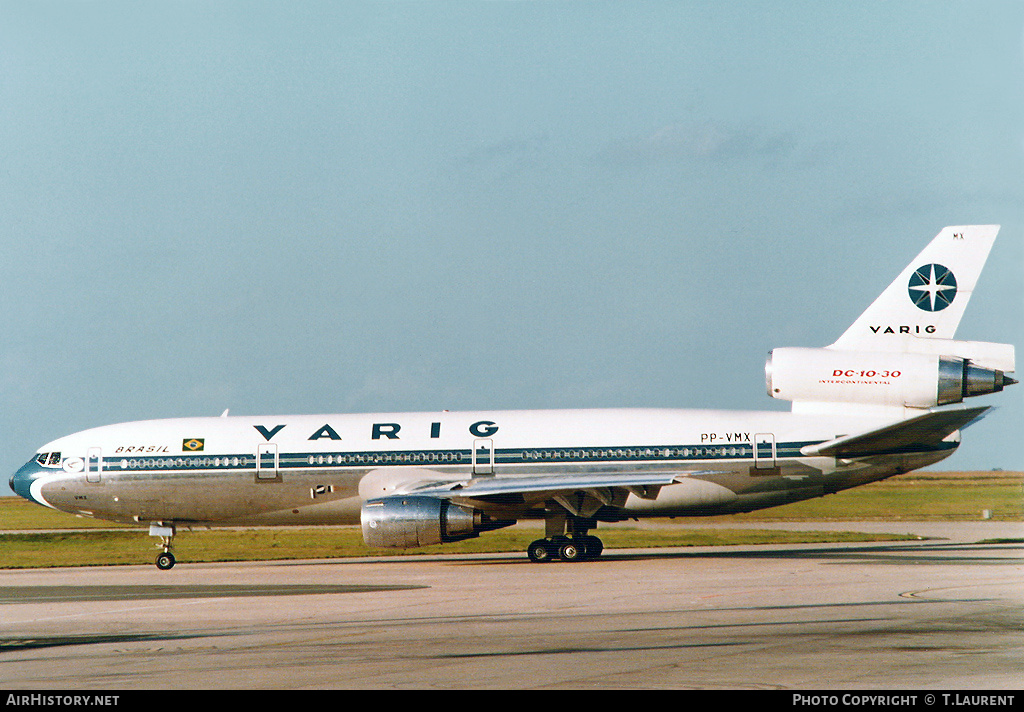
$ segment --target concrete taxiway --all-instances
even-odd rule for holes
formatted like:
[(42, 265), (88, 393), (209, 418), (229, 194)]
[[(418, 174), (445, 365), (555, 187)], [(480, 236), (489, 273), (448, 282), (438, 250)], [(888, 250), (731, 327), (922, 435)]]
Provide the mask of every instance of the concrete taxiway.
[(794, 545), (609, 551), (593, 562), (530, 564), (524, 554), (473, 555), (222, 564), (180, 564), (168, 573), (146, 566), (0, 571), (0, 687), (5, 689), (332, 688), (898, 688), (1019, 689), (1024, 660), (1024, 542), (980, 544), (979, 540), (1021, 536), (1023, 525), (940, 524), (946, 539), (880, 544)]

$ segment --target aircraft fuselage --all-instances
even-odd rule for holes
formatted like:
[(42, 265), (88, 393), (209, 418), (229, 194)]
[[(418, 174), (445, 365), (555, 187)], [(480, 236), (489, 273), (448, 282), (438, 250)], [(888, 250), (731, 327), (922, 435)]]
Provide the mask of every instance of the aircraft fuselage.
[[(387, 482), (401, 482), (407, 492), (421, 471), (424, 481), (550, 476), (678, 473), (683, 482), (657, 491), (612, 493), (597, 518), (700, 515), (754, 510), (833, 492), (939, 461), (954, 452), (959, 438), (923, 450), (844, 462), (834, 457), (804, 457), (801, 448), (885, 423), (879, 419), (769, 412), (654, 409), (611, 409), (198, 418), (145, 421), (90, 429), (49, 443), (11, 481), (20, 495), (63, 511), (121, 522), (171, 521), (210, 524), (358, 524), (362, 501), (374, 495), (387, 496)], [(544, 495), (490, 500), (489, 510), (520, 518), (543, 504)], [(375, 479), (384, 483), (379, 492), (367, 491)]]

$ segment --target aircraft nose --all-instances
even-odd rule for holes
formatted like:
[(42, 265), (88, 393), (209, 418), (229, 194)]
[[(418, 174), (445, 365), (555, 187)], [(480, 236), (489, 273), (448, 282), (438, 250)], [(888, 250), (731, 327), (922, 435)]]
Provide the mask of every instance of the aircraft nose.
[(31, 495), (31, 486), (34, 480), (43, 472), (43, 468), (39, 466), (35, 460), (30, 460), (12, 475), (9, 482), (10, 488), (18, 495), (30, 501), (40, 503)]

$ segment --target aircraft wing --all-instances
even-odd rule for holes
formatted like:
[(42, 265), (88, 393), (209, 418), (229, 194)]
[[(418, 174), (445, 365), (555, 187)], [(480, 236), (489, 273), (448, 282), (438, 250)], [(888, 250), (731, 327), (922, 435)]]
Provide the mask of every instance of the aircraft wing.
[(717, 470), (681, 471), (647, 473), (643, 472), (632, 473), (561, 475), (522, 476), (504, 477), (478, 477), (462, 482), (448, 482), (441, 484), (431, 484), (405, 491), (409, 494), (421, 494), (437, 496), (454, 496), (462, 498), (480, 498), (497, 495), (570, 492), (606, 488), (622, 488), (629, 489), (672, 484), (692, 476), (716, 474)]
[(802, 448), (801, 453), (807, 456), (829, 456), (850, 458), (917, 450), (936, 445), (952, 433), (967, 426), (987, 413), (992, 406), (970, 408), (936, 410), (890, 425), (862, 433), (840, 437), (832, 440)]
[(674, 470), (655, 472), (649, 471), (525, 476), (487, 476), (458, 481), (423, 480), (405, 483), (394, 491), (394, 495), (418, 495), (435, 497), (486, 508), (507, 505), (533, 505), (550, 499), (558, 501), (568, 510), (578, 516), (592, 516), (602, 505), (609, 504), (629, 493), (645, 499), (655, 499), (662, 486), (674, 484), (696, 476), (722, 473), (717, 470), (702, 470), (684, 471)]

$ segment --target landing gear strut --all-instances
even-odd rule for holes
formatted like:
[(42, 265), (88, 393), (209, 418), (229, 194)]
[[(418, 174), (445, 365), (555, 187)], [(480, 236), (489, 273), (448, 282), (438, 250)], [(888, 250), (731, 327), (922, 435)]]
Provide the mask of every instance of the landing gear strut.
[(596, 526), (594, 519), (568, 518), (563, 516), (546, 519), (546, 538), (534, 541), (527, 548), (528, 557), (535, 563), (543, 563), (557, 558), (567, 562), (573, 562), (597, 558), (603, 552), (603, 543), (598, 537), (587, 534), (588, 530)]
[(176, 560), (172, 552), (172, 540), (176, 532), (173, 524), (165, 525), (163, 522), (151, 524), (150, 529), (150, 536), (157, 536), (161, 538), (161, 542), (160, 546), (162, 551), (156, 558), (156, 565), (159, 570), (169, 570), (175, 565)]

